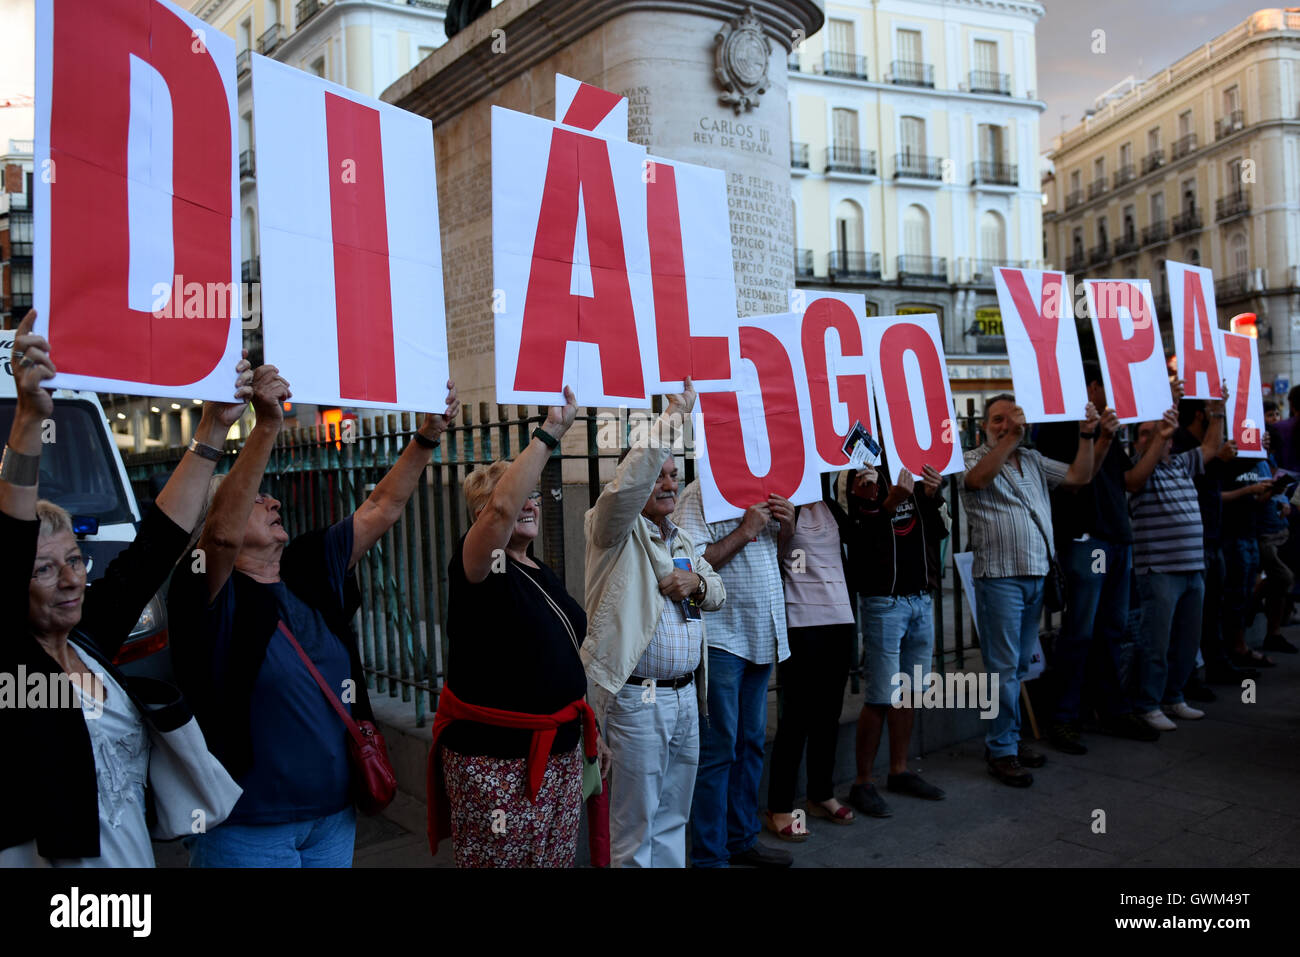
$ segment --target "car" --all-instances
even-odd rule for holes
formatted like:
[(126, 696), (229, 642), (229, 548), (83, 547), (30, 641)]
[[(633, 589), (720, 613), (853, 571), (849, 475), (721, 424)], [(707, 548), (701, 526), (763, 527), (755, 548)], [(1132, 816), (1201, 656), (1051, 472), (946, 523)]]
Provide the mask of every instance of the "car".
[[(41, 497), (52, 501), (72, 513), (75, 533), (87, 562), (88, 588), (93, 588), (112, 560), (134, 540), (140, 520), (139, 508), (115, 440), (96, 393), (61, 389), (53, 391), (54, 415), (44, 428), (39, 487)], [(166, 616), (165, 590), (152, 597), (114, 661), (127, 674), (170, 680), (171, 668)], [(11, 366), (14, 330), (0, 330), (0, 437), (8, 438), (16, 407), (16, 387)]]

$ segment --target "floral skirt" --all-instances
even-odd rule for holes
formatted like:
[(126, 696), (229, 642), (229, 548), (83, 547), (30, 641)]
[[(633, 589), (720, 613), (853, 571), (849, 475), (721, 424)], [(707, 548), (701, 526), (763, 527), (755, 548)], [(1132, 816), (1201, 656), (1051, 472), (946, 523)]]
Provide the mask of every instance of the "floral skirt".
[(529, 800), (526, 790), (527, 759), (503, 759), (484, 756), (462, 755), (443, 746), (442, 765), (449, 805), (456, 867), (572, 867), (575, 859), (582, 800), (582, 765), (579, 747), (567, 754), (549, 756), (544, 777), (535, 802)]

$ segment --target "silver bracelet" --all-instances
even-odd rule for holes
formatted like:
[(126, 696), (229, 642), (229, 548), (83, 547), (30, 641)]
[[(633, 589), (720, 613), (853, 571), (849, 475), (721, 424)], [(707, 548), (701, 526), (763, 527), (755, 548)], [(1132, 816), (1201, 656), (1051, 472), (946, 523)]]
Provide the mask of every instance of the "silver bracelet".
[(34, 487), (38, 485), (39, 473), (40, 455), (31, 455), (20, 453), (6, 444), (0, 464), (0, 479), (15, 486)]

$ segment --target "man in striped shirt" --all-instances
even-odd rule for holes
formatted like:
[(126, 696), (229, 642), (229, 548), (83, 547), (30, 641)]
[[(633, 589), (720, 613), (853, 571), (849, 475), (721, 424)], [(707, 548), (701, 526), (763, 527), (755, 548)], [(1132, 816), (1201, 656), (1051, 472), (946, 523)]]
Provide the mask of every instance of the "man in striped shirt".
[(1137, 709), (1147, 723), (1161, 732), (1177, 729), (1169, 715), (1193, 721), (1204, 713), (1186, 704), (1183, 690), (1195, 666), (1204, 593), (1203, 527), (1195, 481), (1222, 446), (1227, 392), (1225, 383), (1222, 400), (1206, 402), (1209, 425), (1200, 446), (1172, 455), (1172, 438), (1178, 426), (1177, 410), (1170, 408), (1161, 420), (1140, 423), (1135, 448), (1139, 459), (1125, 477), (1134, 537), (1134, 565), (1142, 612), (1138, 657), (1139, 681)]
[(1038, 630), (1053, 539), (1049, 493), (1052, 488), (1079, 488), (1093, 478), (1093, 447), (1100, 416), (1089, 401), (1081, 427), (1075, 459), (1069, 466), (1021, 446), (1025, 433), (1025, 414), (1010, 394), (1000, 394), (985, 401), (984, 445), (966, 451), (963, 495), (972, 550), (976, 600), (976, 624), (986, 669), (998, 676), (999, 709), (986, 735), (986, 757), (990, 773), (1009, 786), (1028, 787), (1033, 778), (1025, 768), (1045, 765), (1045, 757), (1020, 743), (1019, 688), (1030, 663), (1031, 652)]

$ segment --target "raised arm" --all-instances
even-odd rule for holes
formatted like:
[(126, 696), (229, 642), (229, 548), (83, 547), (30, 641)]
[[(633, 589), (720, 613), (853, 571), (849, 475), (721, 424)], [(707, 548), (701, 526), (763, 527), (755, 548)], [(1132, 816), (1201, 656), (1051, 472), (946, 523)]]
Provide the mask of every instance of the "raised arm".
[(0, 510), (12, 518), (28, 521), (35, 520), (38, 496), (39, 462), (42, 450), (41, 433), (42, 423), (53, 415), (53, 397), (41, 384), (55, 375), (56, 370), (49, 357), (49, 344), (45, 339), (31, 333), (37, 313), (29, 311), (16, 330), (11, 362), (18, 402), (0, 467)]
[(1207, 464), (1218, 454), (1224, 443), (1224, 429), (1226, 418), (1226, 403), (1229, 396), (1226, 381), (1221, 383), (1221, 400), (1207, 400), (1205, 408), (1207, 419), (1205, 434), (1201, 447), (1203, 463)]
[(602, 490), (594, 506), (590, 527), (594, 545), (610, 548), (628, 534), (644, 508), (667, 457), (671, 454), (685, 418), (693, 409), (697, 397), (691, 379), (686, 378), (682, 394), (669, 395), (666, 408), (651, 428), (645, 444), (632, 447), (618, 467), (614, 477)]
[(264, 365), (254, 370), (252, 388), (256, 422), (230, 471), (216, 492), (197, 545), (203, 551), (208, 603), (213, 601), (231, 575), (242, 544), (246, 526), (270, 455), (283, 422), (283, 402), (292, 396), (289, 386), (274, 366)]
[(1016, 405), (1011, 412), (1012, 426), (994, 446), (971, 468), (966, 472), (964, 483), (966, 488), (973, 490), (983, 489), (992, 483), (1004, 465), (1019, 445), (1024, 435), (1025, 421), (1023, 410)]
[(1129, 493), (1139, 492), (1145, 485), (1157, 465), (1163, 457), (1165, 444), (1177, 429), (1177, 411), (1172, 407), (1164, 413), (1150, 444), (1137, 463), (1125, 473), (1125, 486)]
[(1091, 478), (1095, 479), (1101, 470), (1117, 431), (1120, 425), (1117, 414), (1114, 409), (1106, 409), (1102, 414), (1097, 427), (1099, 431), (1093, 450), (1093, 466)]
[[(463, 562), (467, 579), (474, 583), (482, 582), (490, 572), (494, 553), (508, 544), (519, 513), (528, 495), (536, 485), (551, 454), (550, 446), (534, 436), (511, 464), (494, 488), (491, 497), (471, 526), (464, 543)], [(541, 429), (558, 442), (573, 424), (577, 411), (577, 400), (571, 388), (565, 386), (566, 405), (550, 408), (547, 418)]]
[[(394, 465), (355, 512), (353, 518), (353, 546), (348, 567), (352, 568), (369, 549), (398, 521), (417, 485), (421, 474), (430, 462), (433, 446), (426, 446), (413, 438)], [(460, 404), (454, 382), (449, 379), (445, 413), (439, 414), (427, 413), (417, 433), (435, 446), (459, 412)]]
[(1086, 416), (1080, 427), (1080, 436), (1076, 455), (1061, 483), (1062, 487), (1069, 489), (1079, 488), (1091, 481), (1094, 473), (1094, 439), (1099, 420), (1096, 408), (1090, 401), (1086, 407)]
[(716, 570), (724, 567), (733, 557), (762, 531), (773, 517), (770, 505), (766, 501), (749, 506), (744, 514), (739, 525), (723, 538), (706, 546), (703, 555), (707, 562)]

